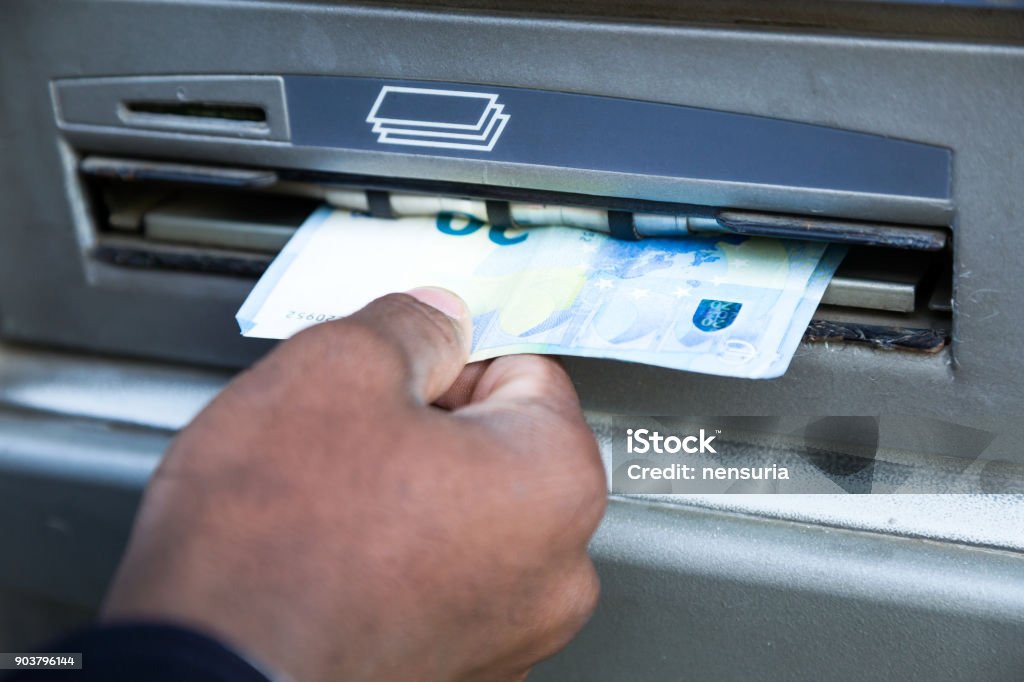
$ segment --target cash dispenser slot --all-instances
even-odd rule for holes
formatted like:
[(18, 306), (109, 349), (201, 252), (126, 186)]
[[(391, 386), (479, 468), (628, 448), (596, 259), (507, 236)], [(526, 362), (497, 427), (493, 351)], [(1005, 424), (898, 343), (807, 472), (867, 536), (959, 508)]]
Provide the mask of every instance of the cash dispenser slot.
[(943, 347), (951, 324), (951, 237), (947, 228), (868, 223), (824, 217), (759, 213), (735, 209), (495, 188), (379, 178), (279, 170), (225, 168), (198, 164), (91, 156), (82, 160), (78, 168), (91, 189), (98, 236), (91, 257), (117, 265), (258, 278), (304, 220), (321, 204), (388, 217), (432, 215), (446, 211), (468, 215), (494, 224), (524, 228), (561, 223), (608, 233), (619, 238), (636, 239), (729, 233), (826, 241), (847, 247), (846, 257), (826, 291), (812, 326), (810, 340), (863, 342), (883, 347), (933, 351)]

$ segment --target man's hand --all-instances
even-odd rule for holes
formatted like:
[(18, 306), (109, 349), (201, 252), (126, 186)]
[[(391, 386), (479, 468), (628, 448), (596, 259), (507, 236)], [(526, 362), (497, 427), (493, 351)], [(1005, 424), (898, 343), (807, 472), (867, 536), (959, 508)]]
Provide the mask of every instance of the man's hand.
[(347, 319), (315, 326), (284, 343), (226, 388), (175, 440), (150, 484), (104, 613), (107, 619), (141, 618), (174, 621), (208, 630), (296, 680), (383, 681), (515, 680), (568, 643), (592, 612), (599, 585), (585, 548), (603, 513), (606, 489), (602, 464), (569, 379), (554, 359), (526, 354), (464, 367), (470, 340), (469, 315), (458, 297), (438, 289), (381, 298)]

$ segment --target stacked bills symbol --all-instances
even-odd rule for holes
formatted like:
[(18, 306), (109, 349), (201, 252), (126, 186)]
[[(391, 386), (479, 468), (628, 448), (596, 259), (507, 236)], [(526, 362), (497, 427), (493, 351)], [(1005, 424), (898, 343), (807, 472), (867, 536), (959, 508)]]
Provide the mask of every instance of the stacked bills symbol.
[(511, 117), (503, 112), (505, 105), (498, 103), (498, 95), (491, 93), (395, 86), (386, 85), (382, 87), (366, 119), (370, 123), (379, 143), (450, 149), (490, 151), (497, 142)]

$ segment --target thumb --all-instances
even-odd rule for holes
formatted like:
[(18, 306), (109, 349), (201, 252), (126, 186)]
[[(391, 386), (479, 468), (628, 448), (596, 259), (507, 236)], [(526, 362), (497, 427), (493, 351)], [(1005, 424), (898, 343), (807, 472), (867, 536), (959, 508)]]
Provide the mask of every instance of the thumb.
[(401, 294), (391, 294), (375, 300), (342, 322), (346, 325), (357, 325), (368, 329), (388, 350), (397, 351), (400, 362), (384, 363), (374, 371), (385, 373), (379, 377), (387, 384), (405, 384), (418, 402), (425, 404), (434, 402), (451, 386), (467, 362), (472, 338), (472, 322), (468, 307), (459, 296), (445, 289), (434, 287), (423, 287)]

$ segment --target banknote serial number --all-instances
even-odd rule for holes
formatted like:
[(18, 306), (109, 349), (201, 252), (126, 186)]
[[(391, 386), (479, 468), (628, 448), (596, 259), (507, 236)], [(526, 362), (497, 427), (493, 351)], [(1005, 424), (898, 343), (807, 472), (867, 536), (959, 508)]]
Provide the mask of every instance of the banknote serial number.
[(312, 312), (308, 312), (296, 310), (289, 310), (285, 316), (286, 320), (299, 320), (311, 322), (324, 322), (332, 320), (339, 319), (340, 315)]
[(0, 653), (0, 669), (82, 669), (82, 653), (5, 653)]

